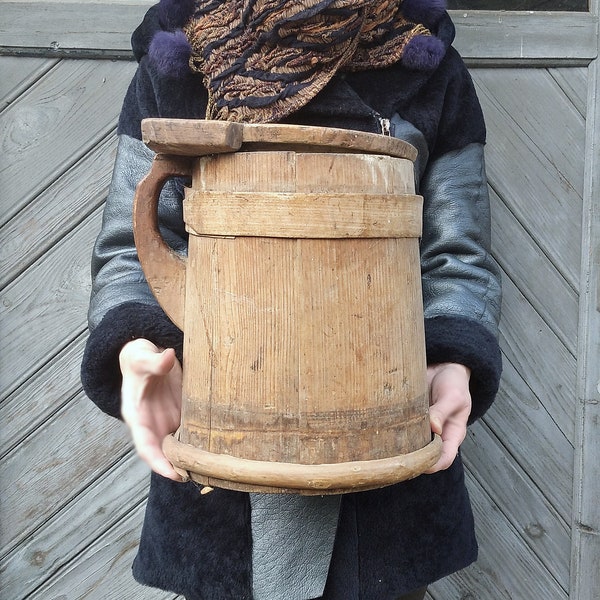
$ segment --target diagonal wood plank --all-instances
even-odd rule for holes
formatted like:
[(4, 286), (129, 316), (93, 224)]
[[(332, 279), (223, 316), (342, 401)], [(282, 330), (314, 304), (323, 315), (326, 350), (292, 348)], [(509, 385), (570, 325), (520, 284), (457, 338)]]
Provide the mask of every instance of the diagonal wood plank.
[[(577, 195), (581, 198), (583, 191), (583, 157), (585, 153), (585, 120), (547, 70), (540, 69), (505, 69), (500, 75), (497, 70), (483, 69), (476, 71), (474, 78), (479, 90), (484, 89), (488, 93), (493, 93), (494, 103), (500, 106), (513, 120), (512, 133), (519, 133), (532, 143), (538, 155), (542, 156), (560, 175), (565, 185), (573, 188)], [(563, 203), (559, 196), (559, 203), (568, 210), (574, 208), (569, 204)]]
[[(544, 410), (557, 425), (561, 437), (565, 437), (572, 447), (574, 443), (575, 418), (574, 413), (574, 392), (576, 384), (576, 359), (564, 346), (556, 335), (539, 315), (508, 276), (504, 273), (503, 282), (504, 297), (500, 334), (501, 344), (506, 357), (506, 362), (510, 363), (516, 368), (536, 399), (535, 404), (540, 403)], [(510, 425), (506, 431), (511, 434)], [(552, 443), (550, 438), (546, 443)]]
[[(529, 84), (520, 75), (515, 81), (515, 69), (490, 70), (479, 69), (473, 72), (488, 126), (488, 143), (486, 147), (486, 160), (488, 176), (492, 187), (556, 266), (573, 288), (578, 289), (581, 245), (581, 217), (582, 203), (580, 190), (583, 179), (583, 164), (579, 164), (579, 172), (571, 155), (583, 156), (584, 125), (580, 116), (566, 97), (560, 107), (548, 108), (552, 113), (549, 123), (566, 122), (558, 131), (553, 126), (547, 127), (547, 120), (540, 124), (538, 104), (545, 107), (541, 97), (548, 92), (547, 85), (541, 88)], [(541, 148), (547, 145), (558, 145), (559, 150), (549, 158)], [(574, 129), (565, 139), (572, 141), (574, 146), (568, 146), (562, 137), (566, 129)], [(527, 96), (527, 103), (521, 100)]]
[(86, 317), (91, 283), (89, 273), (92, 247), (101, 223), (101, 210), (97, 209), (69, 237), (65, 238), (1, 292), (0, 315), (3, 325), (4, 354), (0, 369), (0, 388), (4, 393), (8, 393), (30, 376), (45, 362), (86, 329)]
[(0, 80), (0, 112), (6, 108), (10, 103), (42, 76), (48, 72), (54, 65), (58, 63), (58, 59), (39, 58), (31, 57), (0, 56), (0, 73), (2, 73)]
[(7, 552), (22, 542), (42, 525), (53, 514), (66, 505), (130, 449), (130, 441), (123, 424), (113, 419), (99, 420), (100, 414), (97, 408), (81, 393), (54, 415), (0, 462), (0, 478), (3, 490), (3, 505), (10, 508), (11, 518), (3, 521), (3, 526), (0, 532), (0, 555), (4, 556)]
[(46, 584), (43, 585), (27, 598), (39, 600), (75, 598), (89, 600), (105, 600), (109, 599), (128, 600), (172, 600), (177, 597), (174, 593), (161, 591), (153, 588), (143, 587), (135, 583), (131, 574), (131, 564), (136, 553), (137, 541), (143, 517), (143, 504), (131, 508), (130, 513), (81, 554), (77, 560), (68, 565)]
[(0, 229), (0, 237), (5, 241), (0, 247), (0, 289), (32, 264), (45, 252), (62, 237), (69, 234), (74, 227), (103, 202), (107, 194), (116, 152), (116, 136), (111, 133), (62, 176), (55, 181)]
[(81, 391), (79, 368), (84, 349), (85, 335), (80, 335), (53, 359), (47, 363), (12, 394), (6, 398), (0, 406), (0, 457), (5, 455), (42, 425), (58, 410), (67, 403)]
[(36, 589), (42, 583), (49, 580), (57, 571), (69, 563), (77, 561), (82, 552), (100, 536), (104, 534), (129, 513), (130, 507), (140, 505), (146, 496), (150, 471), (131, 451), (108, 472), (89, 486), (62, 510), (53, 516), (38, 529), (33, 536), (28, 536), (0, 564), (2, 576), (2, 591), (6, 598), (20, 600)]
[(511, 456), (483, 422), (478, 422), (471, 427), (469, 433), (462, 446), (463, 460), (473, 476), (486, 491), (516, 531), (563, 588), (568, 590), (570, 561), (570, 527), (558, 514), (535, 485), (532, 478), (527, 474), (512, 460)]
[(536, 242), (514, 216), (495, 191), (491, 189), (490, 196), (492, 207), (492, 224), (493, 230), (492, 251), (505, 273), (510, 273), (510, 278), (572, 355), (576, 354), (579, 312), (578, 295), (548, 259)]
[(563, 92), (573, 104), (577, 111), (585, 118), (587, 106), (588, 72), (588, 67), (581, 67), (579, 68), (552, 68), (548, 71), (560, 87)]
[(15, 102), (0, 114), (0, 150), (3, 154), (3, 160), (0, 164), (0, 182), (3, 192), (0, 198), (0, 220), (5, 222), (12, 217), (32, 199), (55, 180), (115, 127), (124, 94), (135, 68), (135, 63), (118, 63), (107, 61), (61, 61), (52, 71), (51, 76), (43, 77)]
[(474, 512), (478, 539), (481, 541), (478, 561), (473, 565), (432, 585), (429, 591), (435, 600), (463, 599), (474, 600), (525, 600), (540, 599), (567, 600), (568, 594), (556, 581), (553, 576), (532, 554), (518, 534), (506, 520), (493, 501), (467, 469), (466, 476)]
[[(31, 68), (6, 83), (8, 106), (0, 114), (0, 137), (12, 152), (20, 152), (20, 188), (6, 206), (0, 197), (1, 220), (13, 213), (12, 226), (22, 219), (14, 237), (26, 234), (26, 218), (41, 218), (32, 229), (43, 247), (8, 276), (0, 308), (4, 336), (8, 330), (8, 364), (0, 365), (0, 420), (9, 417), (9, 432), (0, 434), (0, 447), (6, 456), (0, 465), (3, 504), (17, 520), (3, 565), (17, 594), (21, 572), (22, 596), (41, 598), (174, 598), (169, 594), (141, 588), (132, 581), (130, 567), (139, 534), (141, 512), (131, 521), (120, 519), (132, 506), (141, 511), (143, 492), (134, 488), (124, 493), (126, 506), (111, 511), (119, 502), (119, 456), (130, 451), (127, 437), (118, 423), (107, 420), (81, 395), (77, 372), (85, 331), (89, 262), (89, 252), (99, 224), (98, 212), (81, 222), (85, 212), (66, 216), (64, 230), (56, 216), (78, 186), (73, 175), (98, 149), (94, 144), (111, 133), (126, 85), (135, 64), (116, 63), (126, 71), (119, 93), (108, 91), (100, 80), (90, 79), (100, 110), (96, 112), (85, 92), (85, 67), (78, 72), (66, 62)], [(494, 202), (501, 204), (494, 216), (494, 251), (505, 271), (505, 305), (501, 339), (506, 358), (501, 394), (483, 422), (473, 428), (464, 446), (481, 547), (480, 563), (433, 586), (429, 595), (436, 600), (456, 598), (490, 600), (544, 598), (563, 600), (569, 572), (564, 546), (570, 520), (577, 375), (577, 321), (583, 168), (576, 160), (584, 153), (582, 130), (586, 104), (587, 68), (569, 69), (476, 69), (474, 73), (489, 123), (488, 166)], [(578, 523), (574, 549), (580, 558), (598, 546), (588, 523)], [(8, 466), (26, 482), (20, 494), (12, 493), (3, 476)], [(102, 183), (95, 180), (85, 192), (87, 211), (100, 201)], [(78, 471), (82, 454), (90, 453), (97, 468), (92, 474)], [(33, 456), (49, 469), (44, 473), (30, 474)], [(63, 461), (65, 450), (74, 452), (75, 463), (52, 464), (52, 460)], [(592, 582), (594, 561), (586, 559), (584, 576)], [(48, 488), (46, 506), (34, 506), (34, 499)], [(47, 107), (59, 123), (41, 117)], [(61, 557), (60, 534), (70, 548)], [(114, 115), (101, 128), (102, 111)], [(23, 120), (9, 124), (5, 118), (8, 113)], [(587, 451), (594, 450), (587, 425)], [(584, 516), (598, 511), (588, 503)], [(29, 76), (32, 88), (26, 93), (24, 81)], [(38, 242), (26, 241), (27, 254)], [(40, 127), (36, 137), (26, 126)], [(79, 545), (69, 545), (83, 531)], [(49, 81), (57, 71), (61, 83)], [(67, 122), (67, 113), (75, 120), (71, 129)], [(53, 231), (43, 235), (44, 221)], [(14, 263), (19, 261), (18, 250), (13, 249)], [(31, 148), (33, 160), (23, 159)], [(29, 309), (35, 333), (30, 332)], [(23, 139), (29, 146), (14, 144)]]
[(488, 426), (503, 443), (512, 459), (530, 476), (540, 491), (565, 522), (569, 523), (572, 506), (573, 465), (574, 451), (572, 446), (551, 418), (540, 401), (532, 392), (520, 374), (510, 362), (505, 361), (504, 372), (499, 393), (495, 402), (483, 419)]

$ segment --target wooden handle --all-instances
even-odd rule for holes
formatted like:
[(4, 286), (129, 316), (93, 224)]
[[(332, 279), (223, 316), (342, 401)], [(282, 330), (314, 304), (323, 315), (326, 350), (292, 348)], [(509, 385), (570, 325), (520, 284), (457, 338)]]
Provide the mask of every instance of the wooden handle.
[(182, 330), (184, 319), (186, 260), (167, 245), (160, 233), (158, 222), (158, 206), (161, 190), (168, 179), (177, 176), (191, 176), (192, 158), (159, 154), (154, 158), (150, 172), (137, 186), (133, 205), (133, 224), (134, 238), (140, 262), (148, 283), (159, 303), (169, 317)]

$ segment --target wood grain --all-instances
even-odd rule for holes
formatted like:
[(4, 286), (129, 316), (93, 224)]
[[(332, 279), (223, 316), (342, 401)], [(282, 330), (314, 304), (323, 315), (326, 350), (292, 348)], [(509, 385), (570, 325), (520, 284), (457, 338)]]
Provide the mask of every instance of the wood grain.
[[(572, 462), (574, 458), (574, 449), (546, 410), (542, 402), (535, 396), (512, 364), (505, 362), (502, 386), (497, 399), (484, 420), (502, 441), (507, 448), (507, 452), (535, 482), (541, 493), (551, 504), (565, 522), (569, 522), (572, 508), (572, 495), (573, 477)], [(532, 441), (532, 431), (541, 442)]]
[[(53, 2), (3, 2), (4, 27), (0, 27), (0, 52), (35, 52), (61, 56), (94, 55), (105, 58), (113, 56), (131, 59), (130, 34), (140, 22), (152, 0), (119, 0), (92, 2), (63, 2), (51, 0)], [(464, 57), (473, 62), (494, 60), (503, 64), (530, 64), (532, 60), (544, 64), (587, 64), (597, 56), (597, 20), (592, 13), (547, 12), (469, 11), (451, 11), (457, 30), (456, 46)], [(74, 11), (80, 16), (76, 27), (72, 27)]]
[[(576, 357), (569, 353), (552, 330), (538, 314), (508, 277), (504, 277), (504, 290), (503, 313), (500, 336), (506, 358), (518, 371), (527, 383), (528, 387), (557, 425), (571, 445), (574, 445), (575, 414), (574, 416), (573, 392), (577, 384), (577, 364)], [(551, 444), (552, 440), (546, 440), (545, 444)], [(538, 451), (544, 453), (541, 446)]]
[(481, 487), (469, 470), (466, 476), (475, 515), (478, 540), (482, 540), (477, 562), (452, 576), (432, 585), (430, 591), (435, 600), (445, 600), (451, 598), (489, 598), (495, 600), (523, 600), (531, 598), (550, 598), (558, 600), (568, 600), (568, 593), (557, 582), (555, 578), (531, 552), (524, 541), (515, 530), (503, 517), (494, 501)]
[(0, 80), (0, 110), (3, 110), (38, 79), (49, 71), (58, 61), (58, 59), (53, 59), (32, 57), (0, 56), (0, 70), (2, 73)]
[(54, 577), (35, 591), (29, 598), (37, 600), (47, 600), (48, 598), (81, 597), (87, 600), (104, 600), (111, 598), (122, 600), (172, 600), (178, 597), (172, 592), (167, 592), (139, 585), (132, 579), (131, 566), (137, 550), (138, 541), (143, 519), (144, 503), (130, 506), (130, 512), (113, 527), (82, 552), (75, 561), (68, 564)]
[[(321, 153), (312, 151), (330, 141), (336, 147), (354, 136), (319, 128), (301, 128), (309, 151), (243, 151), (197, 157), (184, 214), (190, 235), (185, 275), (184, 357), (185, 365), (181, 441), (208, 453), (255, 461), (257, 490), (275, 486), (272, 479), (266, 484), (258, 465), (280, 463), (272, 472), (282, 473), (287, 465), (327, 465), (390, 459), (423, 449), (430, 440), (426, 395), (424, 339), (418, 244), (421, 227), (421, 199), (414, 196), (413, 166), (403, 158), (364, 154)], [(147, 252), (158, 232), (155, 223), (139, 224), (143, 213), (157, 209), (136, 208), (136, 242), (149, 283), (160, 290), (180, 290), (179, 277), (167, 278), (177, 267), (155, 276), (155, 263), (166, 264), (166, 258)], [(298, 127), (267, 127), (252, 139), (270, 136), (276, 145), (287, 139), (297, 146)], [(179, 453), (167, 455), (179, 467), (190, 471)], [(298, 488), (282, 478), (282, 489)], [(259, 132), (264, 128), (247, 126), (242, 131)], [(176, 129), (169, 129), (167, 138), (177, 139)], [(327, 488), (339, 490), (339, 479)]]
[(0, 247), (0, 287), (4, 286), (41, 257), (91, 213), (103, 203), (108, 192), (116, 150), (116, 135), (110, 134), (59, 178), (54, 181), (28, 204), (12, 219), (0, 229), (0, 236), (5, 241)]
[(122, 100), (135, 66), (107, 61), (62, 61), (52, 71), (52, 75), (41, 78), (21, 96), (18, 103), (13, 103), (0, 114), (0, 151), (4, 154), (0, 167), (0, 180), (3, 192), (0, 198), (0, 222), (4, 223), (68, 169), (82, 156), (89, 151), (115, 127)]
[[(600, 167), (599, 159), (600, 129), (600, 64), (597, 59), (590, 68), (587, 102), (589, 108), (586, 132), (587, 146), (596, 150), (587, 155), (582, 228), (582, 242), (583, 248), (581, 268), (580, 320), (578, 342), (577, 400), (576, 419), (577, 424), (574, 487), (572, 566), (574, 572), (571, 582), (571, 596), (585, 600), (592, 600), (600, 588), (600, 478), (600, 338), (598, 334), (600, 330)], [(597, 1), (593, 4), (597, 14), (600, 7)]]
[(85, 336), (81, 335), (45, 364), (32, 376), (25, 381), (15, 392), (7, 397), (0, 405), (0, 457), (5, 455), (41, 427), (52, 414), (64, 406), (81, 391), (81, 385), (78, 367), (82, 360)]
[(275, 237), (298, 238), (375, 238), (419, 237), (422, 230), (422, 197), (412, 195), (338, 194), (318, 193), (262, 193), (258, 195), (246, 192), (196, 192), (187, 195), (184, 214), (187, 230), (197, 235)]
[(0, 556), (4, 554), (23, 541), (46, 522), (48, 518), (67, 504), (97, 478), (99, 474), (107, 470), (129, 449), (130, 443), (123, 425), (115, 420), (105, 422), (99, 428), (97, 410), (82, 393), (55, 414), (5, 458), (0, 465), (0, 477), (3, 483), (3, 503), (11, 508), (11, 519), (4, 521), (0, 536)]
[[(578, 288), (579, 274), (583, 168), (584, 144), (584, 123), (572, 104), (556, 97), (556, 85), (551, 78), (534, 73), (531, 81), (521, 69), (504, 69), (501, 77), (492, 68), (474, 71), (474, 78), (478, 88), (488, 127), (488, 142), (486, 146), (487, 171), (491, 186), (530, 233), (574, 289)], [(555, 96), (556, 105), (552, 108), (545, 98)]]
[(3, 337), (5, 358), (0, 365), (0, 387), (7, 391), (12, 390), (33, 374), (37, 369), (85, 330), (91, 282), (89, 273), (93, 240), (100, 228), (101, 214), (99, 210), (93, 213), (68, 237), (63, 239), (19, 277), (1, 291), (0, 318), (3, 323)]
[(462, 447), (464, 461), (472, 475), (492, 499), (499, 509), (534, 554), (564, 589), (568, 589), (570, 564), (570, 526), (558, 514), (550, 502), (541, 494), (536, 484), (537, 474), (525, 471), (506, 454), (501, 439), (496, 438), (485, 423), (479, 422), (472, 427)]
[(579, 299), (577, 293), (547, 257), (538, 244), (495, 192), (491, 190), (493, 236), (492, 241), (492, 250), (505, 273), (532, 305), (535, 310), (548, 325), (568, 351), (575, 357), (577, 341), (577, 332), (579, 317)]
[[(60, 574), (101, 536), (106, 534), (131, 512), (132, 508), (141, 504), (147, 492), (149, 475), (148, 468), (130, 451), (124, 458), (116, 463), (112, 469), (94, 481), (69, 503), (51, 516), (36, 535), (28, 536), (0, 563), (2, 571), (2, 590), (7, 598), (21, 598), (33, 592), (44, 582), (60, 580)], [(135, 543), (139, 537), (139, 531), (131, 531), (131, 538)], [(130, 567), (121, 559), (119, 568), (123, 570)]]
[[(513, 68), (472, 69), (488, 121), (487, 170), (502, 211), (494, 215), (494, 252), (504, 268), (507, 292), (502, 327), (505, 373), (497, 403), (465, 444), (468, 484), (474, 501), (480, 546), (479, 563), (432, 586), (428, 595), (435, 600), (475, 597), (479, 600), (529, 600), (533, 598), (566, 598), (565, 526), (572, 541), (573, 562), (569, 574), (572, 599), (595, 600), (599, 587), (598, 514), (598, 345), (597, 258), (598, 147), (597, 0), (589, 14), (454, 13), (458, 34), (456, 44), (473, 66), (479, 60)], [(139, 4), (131, 14), (106, 1), (86, 12), (83, 3), (54, 2), (52, 19), (40, 18), (34, 3), (13, 3), (29, 21), (26, 28), (12, 20), (9, 3), (4, 2), (0, 22), (0, 54), (7, 51), (6, 41), (23, 41), (17, 52), (45, 51), (51, 58), (0, 57), (0, 128), (3, 157), (0, 169), (2, 224), (13, 219), (18, 228), (2, 230), (3, 246), (11, 246), (1, 318), (3, 342), (0, 418), (3, 476), (8, 463), (23, 483), (15, 494), (4, 476), (0, 482), (4, 513), (16, 520), (1, 563), (16, 600), (60, 597), (171, 598), (175, 595), (137, 586), (129, 572), (141, 524), (141, 512), (122, 526), (121, 515), (142, 506), (146, 491), (137, 471), (117, 459), (130, 450), (125, 433), (115, 452), (115, 425), (79, 396), (78, 373), (89, 282), (87, 256), (99, 225), (76, 221), (100, 198), (102, 184), (94, 182), (96, 164), (104, 174), (108, 164), (96, 145), (113, 131), (123, 94), (136, 65), (130, 62), (56, 60), (69, 55), (69, 39), (76, 39), (78, 26), (88, 39), (86, 52), (97, 57), (111, 50), (100, 42), (117, 36), (120, 55), (130, 57), (130, 35), (146, 7)], [(27, 222), (37, 215), (31, 239), (41, 239), (43, 251), (33, 257), (29, 237), (21, 248), (12, 238), (27, 234)], [(81, 443), (99, 470), (81, 474)], [(71, 206), (77, 192), (82, 198), (81, 213), (68, 216), (61, 203)], [(85, 188), (78, 191), (75, 178), (63, 184), (87, 155), (87, 162), (79, 168)], [(518, 70), (532, 61), (539, 65), (576, 64), (580, 66)], [(84, 414), (67, 410), (75, 399), (88, 407)], [(62, 296), (72, 274), (79, 292)], [(49, 467), (45, 473), (31, 474), (31, 463)], [(122, 485), (130, 477), (135, 481), (129, 493)], [(65, 215), (65, 228), (53, 215)], [(73, 450), (69, 459), (62, 455), (64, 448)], [(39, 503), (47, 489), (49, 501)], [(34, 203), (39, 195), (48, 205)], [(60, 242), (67, 234), (74, 243)], [(24, 301), (23, 309), (9, 306)]]

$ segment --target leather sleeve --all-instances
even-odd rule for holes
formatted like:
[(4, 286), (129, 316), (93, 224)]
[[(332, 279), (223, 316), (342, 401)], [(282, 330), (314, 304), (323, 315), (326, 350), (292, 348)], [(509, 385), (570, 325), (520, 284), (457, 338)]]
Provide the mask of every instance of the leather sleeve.
[(481, 416), (491, 404), (497, 391), (501, 372), (501, 356), (497, 339), (501, 299), (501, 279), (499, 267), (490, 252), (490, 210), (482, 144), (474, 143), (431, 159), (421, 180), (420, 193), (424, 196), (423, 230), (421, 245), (421, 259), (427, 354), (429, 364), (444, 362), (459, 362), (471, 368), (471, 390), (473, 401), (471, 421)]
[[(90, 333), (82, 362), (81, 379), (87, 395), (103, 410), (113, 416), (120, 416), (120, 395), (121, 379), (118, 356), (125, 342), (141, 337), (151, 340), (160, 347), (174, 347), (181, 361), (182, 333), (168, 318), (158, 305), (146, 281), (138, 259), (133, 237), (132, 218), (133, 199), (137, 184), (149, 171), (154, 154), (141, 141), (121, 134), (111, 185), (105, 207), (102, 228), (96, 241), (92, 259), (92, 290), (88, 314)], [(161, 194), (159, 205), (159, 220), (163, 237), (174, 250), (184, 253), (187, 247), (187, 235), (184, 229), (181, 204), (183, 189), (183, 181), (175, 179), (168, 182)]]

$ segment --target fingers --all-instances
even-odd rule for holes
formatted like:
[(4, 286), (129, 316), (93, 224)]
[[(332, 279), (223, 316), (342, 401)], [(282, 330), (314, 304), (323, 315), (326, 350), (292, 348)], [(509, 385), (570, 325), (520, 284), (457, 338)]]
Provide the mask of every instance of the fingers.
[(143, 339), (136, 339), (126, 344), (121, 351), (119, 358), (122, 372), (129, 371), (138, 375), (145, 376), (157, 376), (166, 375), (173, 367), (176, 361), (176, 357), (174, 349), (161, 350), (150, 341)]
[(167, 478), (177, 481), (182, 481), (181, 477), (175, 470), (162, 451), (160, 441), (151, 430), (140, 426), (130, 428), (134, 445), (139, 456), (153, 471)]
[(428, 368), (428, 376), (430, 384), (430, 421), (432, 431), (442, 437), (442, 450), (438, 461), (426, 473), (432, 473), (446, 469), (452, 464), (458, 453), (461, 444), (466, 436), (468, 418), (471, 411), (471, 398), (469, 390), (470, 371), (461, 365), (447, 364)]
[(122, 348), (119, 358), (122, 373), (121, 412), (124, 420), (130, 430), (133, 442), (138, 454), (150, 467), (153, 471), (163, 476), (176, 481), (182, 480), (162, 452), (162, 441), (166, 435), (176, 430), (180, 423), (182, 370), (173, 349), (162, 350), (147, 340), (140, 339), (131, 341)]
[(459, 448), (466, 435), (466, 426), (453, 426), (447, 423), (440, 434), (432, 428), (432, 430), (442, 436), (442, 448), (440, 456), (438, 460), (431, 468), (427, 470), (427, 473), (434, 473), (438, 471), (444, 470), (450, 467), (458, 454)]

